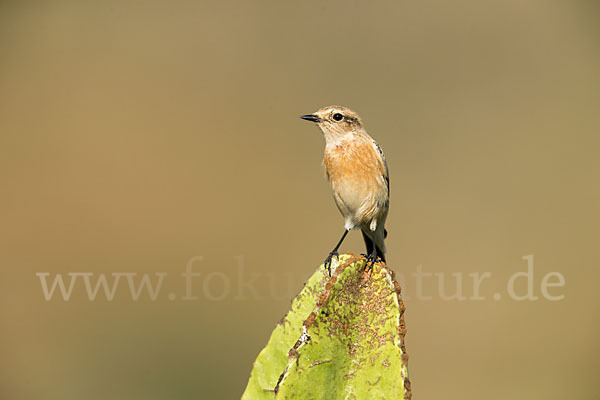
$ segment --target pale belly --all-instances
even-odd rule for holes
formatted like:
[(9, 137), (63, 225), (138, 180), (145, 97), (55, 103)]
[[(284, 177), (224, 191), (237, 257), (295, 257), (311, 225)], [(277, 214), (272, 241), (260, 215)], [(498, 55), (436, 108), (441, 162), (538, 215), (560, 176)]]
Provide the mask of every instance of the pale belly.
[(346, 227), (351, 229), (362, 224), (368, 224), (375, 218), (382, 213), (387, 196), (387, 190), (378, 182), (376, 178), (358, 177), (349, 175), (331, 181), (334, 200), (340, 212), (346, 221)]

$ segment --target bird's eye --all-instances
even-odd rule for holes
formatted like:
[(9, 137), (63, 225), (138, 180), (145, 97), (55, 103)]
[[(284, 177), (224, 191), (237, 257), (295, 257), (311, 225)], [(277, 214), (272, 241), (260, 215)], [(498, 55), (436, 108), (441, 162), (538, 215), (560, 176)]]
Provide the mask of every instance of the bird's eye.
[(342, 120), (343, 119), (343, 115), (339, 113), (335, 113), (332, 118), (334, 119), (332, 120), (338, 121), (338, 122)]

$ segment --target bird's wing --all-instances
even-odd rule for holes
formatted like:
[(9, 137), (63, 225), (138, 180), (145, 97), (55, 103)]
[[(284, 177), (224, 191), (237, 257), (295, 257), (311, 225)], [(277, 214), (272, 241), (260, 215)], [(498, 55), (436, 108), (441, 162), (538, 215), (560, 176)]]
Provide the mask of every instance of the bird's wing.
[(372, 140), (372, 144), (380, 158), (382, 163), (384, 172), (382, 174), (384, 179), (385, 179), (388, 191), (388, 197), (389, 195), (389, 173), (387, 163), (383, 151), (379, 145), (374, 141), (376, 140)]

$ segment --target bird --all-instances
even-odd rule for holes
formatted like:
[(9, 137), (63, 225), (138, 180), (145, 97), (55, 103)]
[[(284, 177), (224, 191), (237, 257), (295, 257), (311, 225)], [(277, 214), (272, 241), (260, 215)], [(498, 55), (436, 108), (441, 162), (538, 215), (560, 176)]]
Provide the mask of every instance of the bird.
[(345, 221), (343, 235), (324, 261), (324, 265), (331, 277), (331, 264), (334, 256), (337, 260), (339, 248), (349, 232), (354, 229), (360, 229), (367, 249), (365, 256), (367, 260), (365, 268), (371, 269), (378, 259), (385, 263), (386, 246), (384, 241), (387, 235), (385, 224), (389, 208), (389, 174), (385, 156), (380, 146), (367, 132), (358, 114), (347, 107), (332, 105), (324, 107), (313, 113), (300, 116), (301, 119), (315, 123), (323, 133), (325, 140), (323, 163), (325, 175), (331, 185), (334, 201)]

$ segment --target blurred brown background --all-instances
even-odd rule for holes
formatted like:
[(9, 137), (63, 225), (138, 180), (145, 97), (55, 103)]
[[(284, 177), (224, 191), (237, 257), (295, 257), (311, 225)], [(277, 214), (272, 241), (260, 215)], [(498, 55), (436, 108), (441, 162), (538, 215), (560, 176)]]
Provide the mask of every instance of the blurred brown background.
[[(406, 280), (409, 367), (415, 399), (599, 399), (597, 375), (600, 370), (598, 278), (600, 99), (599, 7), (596, 2), (547, 0), (453, 1), (371, 2), (237, 2), (5, 1), (0, 4), (0, 268), (0, 397), (6, 399), (236, 399), (242, 394), (254, 359), (295, 294), (336, 242), (344, 227), (320, 168), (324, 141), (318, 129), (297, 117), (328, 104), (343, 104), (357, 111), (387, 154), (391, 177), (392, 202), (388, 225), (388, 262)], [(101, 292), (90, 302), (80, 279), (69, 300), (44, 298), (38, 272), (54, 274), (134, 272), (141, 274), (167, 273), (156, 302), (145, 293), (133, 302), (124, 277), (112, 302)], [(423, 287), (432, 300), (417, 300), (413, 274), (420, 264), (425, 272), (446, 273), (446, 292), (453, 293), (452, 273), (463, 273), (465, 295), (472, 295), (470, 272), (491, 273), (480, 289), (486, 300), (444, 301), (437, 293), (435, 278)], [(534, 254), (535, 301), (514, 301), (507, 296), (506, 283), (513, 273), (527, 270), (523, 255)], [(540, 282), (548, 272), (561, 272), (566, 283), (549, 291), (566, 298), (552, 302), (541, 297)], [(193, 300), (183, 300), (185, 263), (196, 255), (205, 259), (194, 264)], [(353, 233), (341, 250), (363, 252), (359, 233)]]

